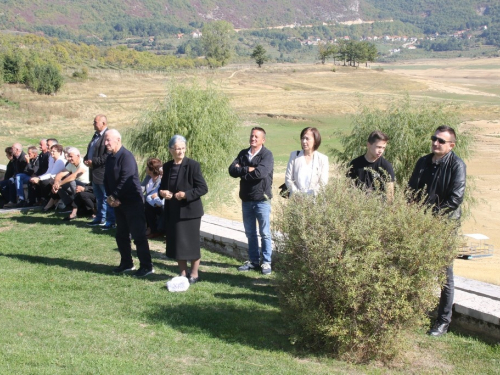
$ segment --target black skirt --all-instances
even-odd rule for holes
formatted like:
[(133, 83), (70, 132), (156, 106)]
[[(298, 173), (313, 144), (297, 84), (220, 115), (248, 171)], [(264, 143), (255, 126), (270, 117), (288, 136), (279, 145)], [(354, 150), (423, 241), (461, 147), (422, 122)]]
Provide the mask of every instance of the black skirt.
[(187, 219), (180, 219), (180, 202), (174, 198), (166, 202), (165, 209), (166, 239), (166, 253), (167, 257), (178, 260), (196, 260), (201, 258), (200, 243), (200, 234), (201, 218)]

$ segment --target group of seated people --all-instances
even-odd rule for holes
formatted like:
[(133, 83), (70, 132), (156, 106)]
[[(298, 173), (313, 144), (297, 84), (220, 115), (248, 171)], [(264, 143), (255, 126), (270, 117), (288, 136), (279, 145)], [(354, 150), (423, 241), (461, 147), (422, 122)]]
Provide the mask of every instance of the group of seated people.
[[(39, 149), (35, 146), (29, 146), (26, 155), (21, 144), (17, 142), (5, 149), (6, 156), (9, 161), (3, 178), (0, 182), (0, 206), (5, 209), (41, 206), (43, 212), (57, 211), (61, 213), (69, 213), (62, 220), (69, 221), (79, 217), (86, 217), (96, 215), (96, 199), (93, 190), (89, 168), (84, 162), (84, 158), (76, 147), (62, 147), (55, 138), (40, 140)], [(152, 158), (147, 161), (146, 177), (142, 183), (144, 192), (145, 208), (148, 226), (148, 238), (163, 236), (162, 214), (164, 200), (158, 197), (158, 190), (162, 173), (162, 162), (158, 159)]]

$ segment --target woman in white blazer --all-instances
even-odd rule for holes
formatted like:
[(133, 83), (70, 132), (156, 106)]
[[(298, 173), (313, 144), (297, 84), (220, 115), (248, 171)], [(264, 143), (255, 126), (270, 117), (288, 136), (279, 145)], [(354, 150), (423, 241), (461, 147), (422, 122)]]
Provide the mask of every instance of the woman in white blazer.
[(329, 167), (328, 157), (317, 151), (321, 143), (321, 137), (319, 131), (313, 127), (307, 127), (302, 130), (300, 137), (302, 149), (301, 151), (294, 151), (290, 154), (285, 177), (285, 183), (291, 195), (299, 192), (316, 195), (322, 187), (326, 185), (328, 181)]

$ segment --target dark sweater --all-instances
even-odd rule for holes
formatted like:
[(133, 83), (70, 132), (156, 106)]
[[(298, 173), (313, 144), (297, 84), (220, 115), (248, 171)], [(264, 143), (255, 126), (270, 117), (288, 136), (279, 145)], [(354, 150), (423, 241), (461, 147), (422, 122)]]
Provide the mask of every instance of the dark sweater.
[(138, 201), (142, 201), (142, 190), (139, 178), (137, 164), (133, 154), (122, 146), (115, 155), (111, 154), (106, 158), (104, 181), (105, 189), (108, 196), (112, 196), (123, 204), (130, 203)]

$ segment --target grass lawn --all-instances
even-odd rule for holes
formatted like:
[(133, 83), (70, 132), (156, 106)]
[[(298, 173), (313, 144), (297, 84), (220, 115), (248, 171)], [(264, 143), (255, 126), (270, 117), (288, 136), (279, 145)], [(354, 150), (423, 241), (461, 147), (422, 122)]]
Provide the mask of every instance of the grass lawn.
[(176, 263), (164, 257), (164, 244), (160, 241), (151, 241), (156, 274), (146, 279), (136, 279), (130, 276), (114, 276), (111, 271), (120, 262), (112, 233), (86, 227), (84, 218), (64, 225), (59, 214), (11, 213), (0, 215), (0, 327), (0, 373), (29, 374), (310, 374), (359, 373), (498, 373), (500, 353), (499, 347), (454, 332), (439, 340), (432, 340), (421, 332), (415, 333), (414, 350), (389, 368), (379, 364), (353, 365), (332, 359), (326, 355), (304, 352), (289, 343), (281, 317), (273, 282), (275, 275), (264, 277), (257, 273), (238, 273), (236, 260), (203, 250), (201, 273), (202, 281), (183, 293), (169, 293), (165, 287), (166, 281), (177, 274)]

